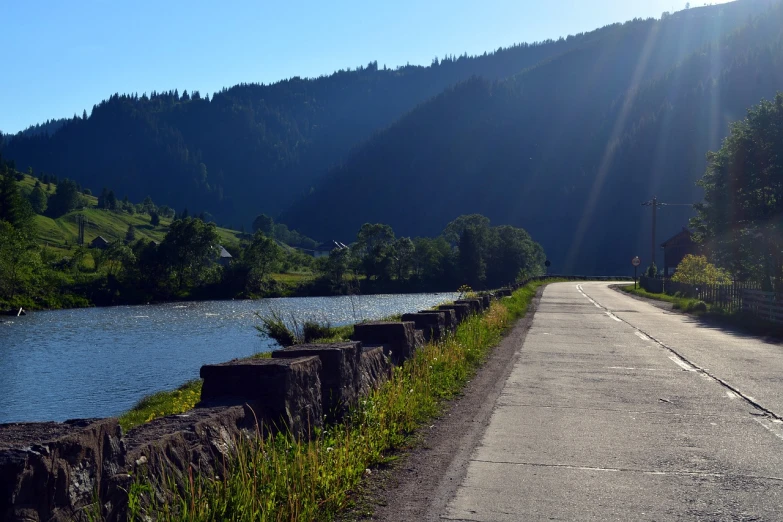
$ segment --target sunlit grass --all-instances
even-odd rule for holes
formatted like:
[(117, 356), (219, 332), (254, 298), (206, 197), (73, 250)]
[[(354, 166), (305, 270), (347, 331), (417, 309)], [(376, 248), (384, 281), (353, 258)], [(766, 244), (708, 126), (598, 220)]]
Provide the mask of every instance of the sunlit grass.
[(187, 382), (175, 390), (159, 392), (143, 398), (129, 411), (119, 418), (120, 425), (125, 433), (132, 428), (164, 416), (183, 413), (194, 408), (200, 399), (203, 381), (199, 379)]
[(288, 284), (297, 284), (313, 279), (313, 273), (303, 273), (295, 272), (293, 273), (276, 273), (271, 275), (272, 279), (278, 282)]
[[(101, 209), (97, 207), (98, 203), (97, 196), (83, 196), (86, 207), (68, 213), (55, 219), (37, 214), (34, 218), (37, 242), (42, 246), (48, 246), (51, 251), (64, 257), (69, 255), (70, 248), (76, 245), (78, 236), (77, 213), (86, 216), (85, 241), (87, 245), (98, 236), (102, 236), (109, 241), (124, 239), (129, 225), (133, 225), (136, 230), (136, 238), (151, 241), (161, 242), (165, 237), (172, 219), (161, 217), (159, 226), (151, 225), (149, 215), (138, 213), (132, 215), (126, 212)], [(222, 227), (216, 227), (219, 240), (224, 245), (239, 244), (240, 232)], [(36, 179), (26, 175), (20, 184), (23, 193), (29, 193), (34, 187)], [(56, 189), (56, 184), (51, 184), (49, 195), (53, 194)], [(47, 184), (42, 184), (45, 190)]]
[(655, 293), (649, 292), (640, 287), (635, 289), (633, 285), (629, 285), (618, 287), (624, 292), (651, 299), (672, 303), (674, 309), (692, 313), (702, 313), (707, 311), (712, 308), (701, 300), (662, 293)]
[[(173, 493), (177, 501), (160, 505), (148, 497), (150, 489), (140, 482), (131, 490), (132, 518), (141, 520), (151, 514), (158, 520), (210, 521), (215, 520), (255, 521), (288, 520), (330, 520), (350, 504), (351, 493), (370, 467), (386, 462), (395, 450), (404, 445), (417, 428), (440, 413), (445, 402), (461, 390), (513, 322), (524, 314), (538, 287), (545, 283), (536, 282), (493, 304), (485, 314), (472, 316), (460, 325), (455, 334), (442, 341), (428, 344), (400, 367), (396, 367), (390, 380), (356, 406), (346, 422), (324, 429), (310, 442), (299, 442), (284, 434), (247, 441), (238, 441), (238, 452), (222, 478), (199, 476), (191, 477), (182, 490)], [(151, 503), (148, 514), (140, 507)]]

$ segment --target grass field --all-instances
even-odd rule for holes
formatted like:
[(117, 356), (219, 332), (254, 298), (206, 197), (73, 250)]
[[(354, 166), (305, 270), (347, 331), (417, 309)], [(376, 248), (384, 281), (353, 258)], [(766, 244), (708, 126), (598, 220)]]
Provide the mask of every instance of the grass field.
[[(46, 246), (55, 252), (64, 255), (77, 243), (78, 234), (77, 215), (81, 214), (86, 217), (85, 240), (86, 245), (100, 235), (110, 242), (124, 238), (130, 224), (136, 228), (136, 238), (161, 242), (168, 230), (171, 220), (162, 217), (158, 226), (151, 225), (149, 214), (131, 214), (121, 211), (111, 211), (97, 208), (98, 200), (95, 196), (82, 196), (87, 204), (85, 208), (73, 211), (55, 219), (39, 215), (34, 218), (38, 241), (41, 246)], [(218, 226), (217, 232), (223, 245), (235, 245), (239, 243), (240, 232)], [(20, 184), (23, 193), (28, 194), (34, 188), (36, 179), (26, 175)], [(56, 188), (56, 184), (51, 184), (48, 194), (53, 194)], [(47, 185), (42, 184), (45, 190)]]

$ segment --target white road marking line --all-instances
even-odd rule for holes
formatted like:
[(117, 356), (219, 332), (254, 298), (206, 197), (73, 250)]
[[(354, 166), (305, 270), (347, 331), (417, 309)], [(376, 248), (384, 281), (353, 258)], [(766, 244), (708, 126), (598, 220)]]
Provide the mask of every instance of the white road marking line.
[(683, 369), (687, 371), (696, 371), (696, 368), (695, 368), (675, 355), (670, 355), (669, 358), (672, 361)]
[(737, 399), (738, 397), (734, 392), (730, 391), (726, 391), (726, 395), (731, 399)]
[(754, 417), (754, 420), (767, 430), (778, 438), (783, 439), (783, 434), (780, 429), (779, 425), (774, 425), (766, 418), (762, 418)]
[[(653, 342), (672, 353), (669, 358), (685, 371), (694, 372), (698, 373), (702, 378), (708, 381), (716, 382), (727, 388), (731, 386), (719, 378), (709, 373), (707, 369), (700, 369), (690, 364), (671, 348), (660, 341), (644, 334), (635, 326), (629, 322), (626, 323), (634, 329), (636, 335), (643, 339), (648, 339)], [(752, 403), (753, 406), (763, 411), (773, 419), (767, 419), (768, 425), (758, 419), (754, 419), (760, 424), (778, 437), (783, 439), (783, 421), (779, 416), (757, 404), (756, 399), (739, 392), (726, 391), (729, 398), (742, 398)], [(605, 313), (613, 319), (619, 322), (625, 322), (616, 316), (587, 295), (583, 290), (581, 284), (577, 284), (576, 288), (581, 294), (597, 307), (606, 310)], [(619, 366), (612, 369), (622, 369)]]
[(603, 308), (598, 303), (591, 298), (583, 291), (581, 283), (580, 285), (576, 285), (577, 290), (595, 306), (598, 308)]
[(607, 367), (607, 369), (623, 370), (646, 371), (677, 371), (672, 369), (656, 368), (645, 368), (629, 367), (625, 367), (613, 366), (611, 367)]
[(643, 340), (647, 341), (651, 341), (651, 339), (647, 336), (638, 330), (634, 332), (636, 336)]

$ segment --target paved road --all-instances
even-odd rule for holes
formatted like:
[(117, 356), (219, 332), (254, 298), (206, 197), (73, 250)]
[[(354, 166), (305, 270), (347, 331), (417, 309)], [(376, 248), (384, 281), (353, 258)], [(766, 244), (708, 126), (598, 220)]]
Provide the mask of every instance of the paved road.
[(521, 350), (521, 355), (504, 387), (481, 443), (473, 452), (465, 476), (441, 517), (448, 520), (491, 521), (549, 520), (783, 520), (783, 346), (705, 326), (689, 317), (669, 312), (611, 290), (606, 283), (557, 283), (547, 287)]

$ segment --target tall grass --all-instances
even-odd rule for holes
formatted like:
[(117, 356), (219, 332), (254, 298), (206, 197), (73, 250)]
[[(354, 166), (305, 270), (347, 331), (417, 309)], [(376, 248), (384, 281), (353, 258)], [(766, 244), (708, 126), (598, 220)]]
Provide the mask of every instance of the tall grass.
[(141, 520), (149, 515), (154, 519), (166, 521), (228, 521), (329, 520), (349, 505), (351, 491), (372, 466), (388, 460), (389, 451), (399, 448), (420, 425), (440, 412), (444, 402), (459, 392), (514, 320), (523, 315), (541, 282), (535, 282), (515, 292), (513, 296), (493, 303), (488, 312), (470, 317), (459, 326), (455, 334), (442, 341), (429, 344), (401, 366), (395, 368), (389, 381), (359, 402), (345, 422), (325, 428), (310, 442), (302, 442), (284, 434), (239, 441), (236, 457), (227, 464), (222, 478), (191, 475), (184, 488), (168, 488), (177, 501), (158, 504), (150, 497), (151, 488), (138, 484), (130, 492), (135, 517)]

